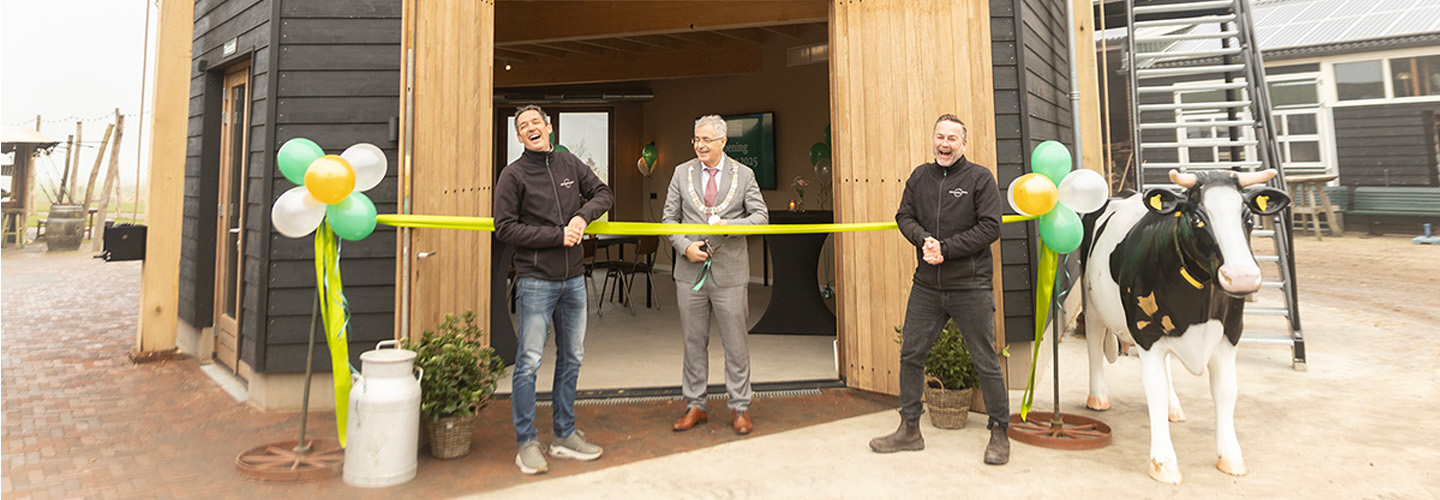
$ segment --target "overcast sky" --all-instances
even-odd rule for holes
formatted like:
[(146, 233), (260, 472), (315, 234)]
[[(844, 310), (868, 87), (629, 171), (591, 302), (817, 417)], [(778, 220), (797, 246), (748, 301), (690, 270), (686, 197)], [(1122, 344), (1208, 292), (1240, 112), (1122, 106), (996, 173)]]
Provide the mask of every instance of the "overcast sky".
[[(61, 142), (74, 132), (77, 119), (84, 122), (81, 175), (88, 174), (107, 124), (112, 122), (115, 108), (127, 115), (120, 156), (123, 185), (134, 184), (139, 125), (147, 125), (142, 141), (149, 145), (148, 119), (139, 119), (145, 40), (147, 0), (0, 0), (0, 124), (33, 127), (36, 115), (42, 115), (41, 132)], [(152, 3), (150, 44), (154, 43), (153, 28), (160, 10)], [(53, 159), (55, 172), (64, 165), (64, 155), (56, 153)], [(37, 162), (41, 174), (53, 170), (43, 158)], [(147, 94), (146, 113), (153, 107)], [(36, 178), (45, 185), (50, 181)], [(41, 191), (54, 189), (47, 185)]]

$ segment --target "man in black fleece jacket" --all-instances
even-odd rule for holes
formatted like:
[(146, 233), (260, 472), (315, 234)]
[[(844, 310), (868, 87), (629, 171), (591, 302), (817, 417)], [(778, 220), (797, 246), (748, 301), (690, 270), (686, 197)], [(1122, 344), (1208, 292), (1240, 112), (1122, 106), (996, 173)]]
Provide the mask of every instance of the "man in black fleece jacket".
[(934, 126), (933, 143), (935, 162), (917, 166), (907, 182), (896, 218), (901, 234), (916, 247), (917, 264), (902, 330), (900, 385), (901, 424), (894, 433), (870, 441), (871, 450), (881, 453), (923, 450), (924, 441), (919, 428), (925, 359), (948, 319), (953, 319), (959, 328), (979, 378), (989, 418), (990, 440), (983, 459), (986, 464), (999, 465), (1008, 462), (1008, 396), (993, 341), (994, 304), (990, 245), (999, 238), (1002, 207), (995, 176), (985, 167), (969, 162), (963, 155), (968, 145), (966, 125), (953, 114), (941, 115)]
[(544, 111), (535, 105), (518, 108), (515, 119), (518, 138), (525, 148), (520, 158), (503, 169), (495, 186), (494, 219), (496, 237), (515, 247), (516, 297), (518, 308), (517, 353), (512, 382), (512, 418), (520, 449), (515, 462), (524, 474), (538, 474), (549, 470), (533, 424), (535, 413), (535, 384), (549, 325), (553, 320), (557, 353), (553, 389), (553, 440), (548, 450), (552, 456), (590, 461), (599, 457), (604, 450), (586, 441), (583, 433), (575, 429), (574, 402), (587, 319), (587, 293), (583, 273), (583, 248), (579, 244), (587, 225), (612, 207), (613, 193), (582, 160), (567, 152), (554, 152), (549, 138), (552, 128)]

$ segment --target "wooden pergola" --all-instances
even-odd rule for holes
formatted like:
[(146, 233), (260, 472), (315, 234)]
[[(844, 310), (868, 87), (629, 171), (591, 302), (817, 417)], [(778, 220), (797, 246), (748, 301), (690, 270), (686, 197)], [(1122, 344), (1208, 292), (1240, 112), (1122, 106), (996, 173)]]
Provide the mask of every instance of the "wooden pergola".
[(59, 142), (44, 135), (37, 131), (26, 128), (6, 126), (0, 139), (0, 149), (5, 154), (13, 154), (14, 161), (10, 173), (12, 185), (8, 198), (3, 201), (3, 219), (0, 219), (0, 228), (3, 228), (3, 237), (0, 237), (0, 244), (6, 247), (23, 248), (26, 243), (26, 225), (28, 220), (33, 188), (33, 160), (39, 154), (56, 146)]

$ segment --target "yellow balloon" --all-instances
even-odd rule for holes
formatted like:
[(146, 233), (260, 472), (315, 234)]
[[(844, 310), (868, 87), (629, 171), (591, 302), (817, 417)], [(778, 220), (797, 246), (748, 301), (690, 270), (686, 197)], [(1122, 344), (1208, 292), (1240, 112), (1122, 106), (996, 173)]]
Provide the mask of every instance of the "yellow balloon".
[(337, 155), (326, 155), (310, 163), (305, 174), (305, 187), (314, 198), (326, 204), (333, 204), (342, 201), (351, 194), (354, 189), (356, 181), (354, 170), (348, 161)]
[(1056, 185), (1047, 177), (1038, 173), (1029, 173), (1018, 178), (1011, 184), (1011, 196), (1014, 200), (1015, 208), (1024, 213), (1032, 215), (1042, 215), (1051, 211), (1058, 202), (1059, 194)]

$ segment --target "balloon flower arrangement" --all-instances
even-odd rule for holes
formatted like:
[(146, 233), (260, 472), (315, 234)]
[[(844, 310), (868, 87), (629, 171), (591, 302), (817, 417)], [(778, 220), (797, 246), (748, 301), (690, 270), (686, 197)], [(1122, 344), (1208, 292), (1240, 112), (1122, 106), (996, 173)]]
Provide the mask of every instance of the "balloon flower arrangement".
[(308, 138), (294, 138), (282, 145), (277, 155), (277, 166), (286, 179), (298, 185), (277, 198), (271, 212), (272, 226), (285, 237), (300, 238), (315, 232), (315, 263), (317, 286), (317, 311), (324, 329), (330, 353), (335, 390), (337, 435), (342, 446), (346, 443), (346, 423), (351, 382), (347, 341), (348, 305), (343, 293), (339, 264), (339, 238), (352, 241), (364, 239), (373, 232), (377, 224), (377, 212), (374, 203), (363, 193), (377, 186), (384, 178), (387, 168), (386, 156), (377, 146), (364, 143), (353, 145), (339, 155), (330, 155)]
[(1032, 406), (1035, 365), (1052, 302), (1059, 303), (1055, 296), (1056, 277), (1061, 255), (1070, 253), (1079, 248), (1084, 236), (1084, 228), (1079, 214), (1094, 212), (1104, 206), (1109, 194), (1107, 181), (1098, 172), (1086, 169), (1072, 170), (1073, 162), (1071, 153), (1064, 145), (1056, 141), (1045, 141), (1036, 147), (1031, 156), (1031, 173), (1018, 177), (1008, 186), (1007, 199), (1012, 209), (1023, 216), (1038, 218), (1039, 232), (1042, 252), (1037, 273), (1035, 301), (1035, 347), (1033, 351), (1031, 376), (1022, 403), (1022, 419)]
[(374, 203), (363, 193), (378, 185), (386, 173), (387, 161), (383, 152), (373, 144), (362, 143), (351, 146), (339, 155), (328, 155), (315, 142), (304, 138), (288, 140), (280, 149), (277, 156), (277, 165), (286, 179), (298, 185), (282, 194), (275, 202), (271, 215), (273, 225), (282, 235), (292, 238), (305, 237), (326, 222), (335, 235), (350, 241), (358, 241), (370, 235), (376, 227), (377, 212)]

